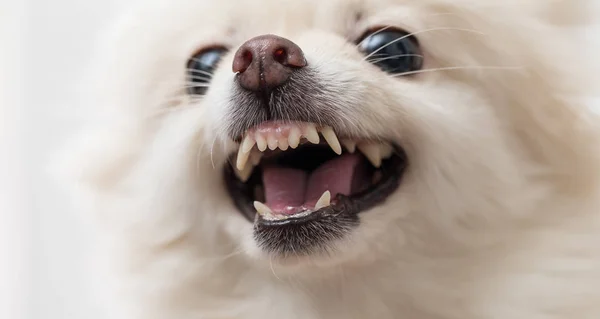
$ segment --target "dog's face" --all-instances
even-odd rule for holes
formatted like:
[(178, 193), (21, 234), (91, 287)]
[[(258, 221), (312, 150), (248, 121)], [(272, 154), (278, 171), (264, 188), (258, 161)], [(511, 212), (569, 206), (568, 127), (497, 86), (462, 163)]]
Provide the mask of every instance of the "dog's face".
[[(333, 0), (187, 1), (181, 0), (138, 11), (122, 23), (119, 40), (110, 49), (116, 52), (104, 93), (107, 105), (116, 105), (135, 128), (135, 133), (119, 134), (110, 143), (123, 145), (116, 151), (119, 160), (108, 165), (112, 169), (98, 174), (110, 193), (121, 198), (119, 219), (133, 219), (139, 232), (148, 227), (148, 238), (169, 240), (191, 234), (199, 246), (218, 246), (231, 240), (252, 258), (283, 263), (328, 265), (380, 259), (401, 254), (434, 256), (483, 246), (505, 235), (521, 220), (535, 218), (531, 213), (557, 181), (550, 172), (564, 163), (546, 152), (549, 145), (561, 151), (562, 139), (548, 140), (547, 130), (563, 129), (563, 123), (552, 122), (552, 128), (544, 127), (534, 118), (559, 116), (567, 126), (573, 114), (561, 111), (551, 93), (560, 83), (564, 66), (553, 62), (570, 53), (566, 35), (558, 33), (560, 23), (544, 0), (518, 5), (497, 1)], [(215, 233), (224, 233), (222, 242), (211, 242)]]

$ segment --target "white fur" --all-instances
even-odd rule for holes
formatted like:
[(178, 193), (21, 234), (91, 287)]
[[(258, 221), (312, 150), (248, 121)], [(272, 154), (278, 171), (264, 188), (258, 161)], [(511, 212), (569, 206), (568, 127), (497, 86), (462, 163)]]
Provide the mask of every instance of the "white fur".
[[(92, 101), (108, 115), (93, 135), (84, 137), (84, 151), (72, 157), (85, 211), (95, 218), (102, 234), (96, 260), (109, 275), (97, 281), (106, 289), (114, 319), (262, 318), (559, 319), (600, 319), (600, 120), (584, 100), (597, 94), (595, 47), (578, 34), (594, 22), (591, 0), (550, 1), (482, 0), (244, 0), (166, 0), (143, 3), (120, 21), (108, 46), (98, 54), (104, 61)], [(222, 184), (222, 166), (235, 145), (225, 136), (233, 51), (247, 39), (267, 32), (287, 37), (304, 49), (310, 65), (319, 71), (320, 80), (340, 94), (328, 97), (339, 102), (338, 114), (350, 131), (394, 140), (406, 148), (410, 164), (400, 188), (382, 205), (361, 214), (361, 225), (345, 240), (337, 243), (335, 255), (283, 261), (259, 251), (252, 237), (252, 225), (237, 212)], [(425, 69), (465, 67), (395, 79), (367, 63), (347, 38), (356, 38), (369, 27), (391, 25), (416, 33), (426, 55)], [(186, 61), (197, 49), (220, 43), (233, 48), (220, 65), (206, 97), (194, 103), (182, 91)]]

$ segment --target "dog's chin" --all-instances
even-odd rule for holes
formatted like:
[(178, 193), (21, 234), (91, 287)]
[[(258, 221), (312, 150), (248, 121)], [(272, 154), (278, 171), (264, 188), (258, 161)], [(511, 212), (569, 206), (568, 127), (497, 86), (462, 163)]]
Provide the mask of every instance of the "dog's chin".
[[(299, 122), (295, 123), (266, 122), (239, 138), (237, 152), (231, 155), (223, 168), (223, 177), (228, 194), (237, 209), (252, 229), (253, 244), (257, 253), (284, 265), (292, 266), (320, 260), (322, 265), (330, 264), (343, 254), (351, 236), (361, 224), (361, 216), (385, 204), (388, 197), (398, 190), (407, 164), (406, 156), (401, 146), (395, 143), (362, 138), (349, 138), (327, 126)], [(267, 136), (270, 132), (278, 132), (276, 137)], [(257, 136), (264, 133), (266, 137)]]

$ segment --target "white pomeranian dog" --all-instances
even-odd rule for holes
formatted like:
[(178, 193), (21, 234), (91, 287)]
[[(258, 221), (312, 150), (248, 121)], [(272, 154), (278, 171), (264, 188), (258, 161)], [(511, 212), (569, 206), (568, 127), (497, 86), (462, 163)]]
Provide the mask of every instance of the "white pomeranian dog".
[(71, 163), (86, 215), (93, 216), (102, 236), (94, 252), (100, 271), (94, 276), (107, 296), (112, 319), (278, 318), (531, 319), (600, 319), (600, 119), (588, 99), (598, 94), (597, 48), (582, 33), (595, 23), (594, 0), (496, 0), (161, 0), (147, 2), (123, 15), (105, 48), (95, 52), (99, 57), (95, 95), (85, 99), (106, 114)]

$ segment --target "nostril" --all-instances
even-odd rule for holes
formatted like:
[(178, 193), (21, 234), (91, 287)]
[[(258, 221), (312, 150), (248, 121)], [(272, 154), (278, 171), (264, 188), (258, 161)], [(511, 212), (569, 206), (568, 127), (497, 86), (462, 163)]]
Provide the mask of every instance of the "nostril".
[(293, 72), (307, 65), (304, 55), (300, 47), (294, 43), (287, 39), (272, 35), (261, 35), (244, 42), (236, 52), (234, 56), (232, 68), (238, 83), (244, 89), (252, 91), (265, 91), (280, 86), (287, 81)]
[(253, 59), (253, 54), (249, 50), (245, 50), (242, 57), (243, 57), (244, 64), (248, 65), (251, 64), (251, 63)]
[(283, 65), (285, 65), (287, 62), (287, 53), (285, 49), (283, 48), (279, 48), (274, 51), (273, 56), (274, 60)]
[(250, 50), (246, 49), (241, 52), (237, 54), (233, 64), (233, 71), (237, 73), (242, 73), (246, 71), (251, 64), (254, 58), (253, 54)]

